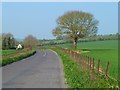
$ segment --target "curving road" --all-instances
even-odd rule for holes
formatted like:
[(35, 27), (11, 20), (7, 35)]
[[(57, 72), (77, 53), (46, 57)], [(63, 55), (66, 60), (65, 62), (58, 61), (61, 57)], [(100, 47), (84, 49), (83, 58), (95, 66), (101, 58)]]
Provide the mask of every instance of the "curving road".
[(16, 62), (6, 66), (2, 67), (2, 88), (64, 88), (67, 86), (64, 83), (64, 77), (62, 63), (59, 58), (53, 51), (49, 50), (38, 50), (35, 55), (32, 56), (23, 60)]

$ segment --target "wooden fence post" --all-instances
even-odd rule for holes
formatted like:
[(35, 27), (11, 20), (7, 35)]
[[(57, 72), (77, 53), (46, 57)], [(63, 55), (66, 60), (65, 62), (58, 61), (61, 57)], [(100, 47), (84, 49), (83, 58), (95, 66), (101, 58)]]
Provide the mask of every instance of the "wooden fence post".
[(74, 52), (72, 50), (73, 55), (73, 59), (74, 57)]
[(79, 54), (77, 52), (77, 60), (79, 63)]
[(70, 52), (72, 57), (72, 50)]
[(81, 59), (80, 60), (81, 56), (79, 53), (79, 63)]
[(71, 50), (69, 50), (69, 54), (71, 55)]
[(75, 58), (75, 52), (73, 50), (74, 60)]
[(74, 51), (74, 58), (76, 61), (76, 53)]
[(93, 72), (94, 70), (94, 57), (93, 59)]
[(109, 61), (108, 61), (105, 73), (105, 80), (107, 78), (108, 74), (108, 70), (110, 63)]
[(81, 54), (79, 54), (79, 62), (81, 59)]
[(75, 51), (75, 57), (77, 62), (77, 53)]
[(71, 50), (71, 55), (73, 58), (73, 52)]
[(87, 58), (87, 63), (89, 66), (89, 55)]
[(91, 56), (90, 58), (90, 70), (91, 68)]
[(82, 60), (84, 60), (84, 54), (82, 57)]
[(98, 73), (99, 75), (100, 65), (100, 58), (98, 61)]
[(75, 58), (77, 62), (77, 53), (75, 51)]
[(88, 63), (87, 64), (89, 65), (87, 65), (89, 69), (90, 63), (90, 57), (88, 55)]
[(82, 62), (83, 58), (82, 60), (83, 55), (81, 55), (80, 60), (81, 64)]

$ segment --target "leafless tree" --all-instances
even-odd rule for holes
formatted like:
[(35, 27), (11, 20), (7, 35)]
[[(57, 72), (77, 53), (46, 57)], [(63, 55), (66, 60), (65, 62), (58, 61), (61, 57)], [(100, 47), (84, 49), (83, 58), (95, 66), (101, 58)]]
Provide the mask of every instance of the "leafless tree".
[(37, 38), (31, 35), (29, 35), (26, 37), (25, 38), (23, 41), (24, 47), (26, 48), (30, 47), (29, 48), (35, 47), (38, 43), (38, 42)]

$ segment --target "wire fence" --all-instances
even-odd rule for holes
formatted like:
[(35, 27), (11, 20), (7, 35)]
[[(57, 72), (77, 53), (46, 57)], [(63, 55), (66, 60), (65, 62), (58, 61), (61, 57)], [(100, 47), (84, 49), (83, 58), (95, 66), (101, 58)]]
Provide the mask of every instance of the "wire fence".
[(99, 74), (103, 74), (104, 75), (104, 79), (107, 79), (108, 77), (108, 73), (110, 65), (110, 61), (108, 61), (105, 63), (103, 64), (105, 64), (104, 66), (101, 62), (103, 61), (99, 59), (100, 60), (96, 60), (95, 58), (81, 54), (80, 53), (66, 48), (61, 48), (63, 47), (56, 46), (56, 48), (67, 54), (71, 57), (77, 62), (82, 64), (83, 65), (88, 69), (90, 69), (91, 73), (91, 78), (94, 78), (94, 72), (96, 72), (99, 76)]

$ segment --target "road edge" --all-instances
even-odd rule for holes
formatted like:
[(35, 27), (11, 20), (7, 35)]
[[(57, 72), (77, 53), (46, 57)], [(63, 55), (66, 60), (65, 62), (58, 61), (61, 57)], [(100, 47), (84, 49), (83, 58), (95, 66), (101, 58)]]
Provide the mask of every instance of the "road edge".
[(60, 66), (61, 70), (60, 69), (61, 75), (62, 77), (63, 75), (62, 81), (64, 81), (64, 83), (62, 83), (62, 87), (67, 88), (68, 88), (68, 87), (67, 83), (65, 79), (64, 66), (62, 61), (59, 55), (54, 51), (50, 49), (48, 49), (57, 55), (60, 62)]

